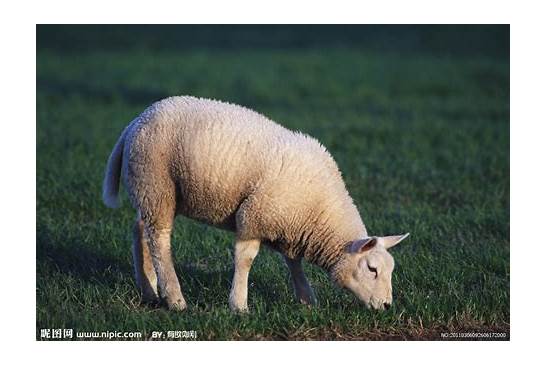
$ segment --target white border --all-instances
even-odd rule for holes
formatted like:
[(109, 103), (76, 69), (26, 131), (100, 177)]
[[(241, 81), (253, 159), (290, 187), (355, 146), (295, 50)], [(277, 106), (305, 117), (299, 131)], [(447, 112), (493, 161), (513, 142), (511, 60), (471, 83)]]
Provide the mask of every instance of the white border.
[(321, 0), (311, 1), (278, 0), (274, 1), (252, 1), (248, 0), (214, 1), (209, 0), (189, 1), (172, 1), (158, 0), (153, 2), (140, 0), (126, 1), (99, 0), (86, 3), (66, 0), (37, 2), (31, 8), (34, 23), (106, 23), (145, 24), (166, 23), (170, 24), (191, 23), (224, 24), (285, 23), (345, 23), (368, 24), (381, 23), (400, 24), (423, 23), (509, 23), (514, 17), (514, 7), (509, 6), (509, 1), (482, 1), (462, 0), (450, 2), (429, 0), (397, 1), (388, 0), (378, 1), (339, 0), (334, 2)]
[[(505, 363), (539, 354), (544, 324), (541, 307), (544, 300), (541, 268), (544, 255), (544, 244), (540, 228), (544, 225), (544, 146), (544, 66), (546, 62), (541, 34), (545, 34), (541, 10), (526, 3), (491, 2), (461, 1), (449, 3), (432, 1), (353, 3), (345, 1), (329, 2), (320, 6), (315, 2), (276, 1), (267, 3), (235, 1), (213, 3), (209, 1), (183, 2), (151, 2), (137, 1), (116, 3), (110, 0), (85, 3), (72, 1), (42, 2), (4, 5), (2, 29), (3, 130), (1, 147), (4, 201), (2, 212), (4, 253), (1, 267), (4, 286), (1, 339), (5, 358), (12, 356), (33, 361), (63, 363), (63, 358), (72, 362), (97, 364), (96, 355), (109, 363), (173, 361), (199, 363), (211, 361), (224, 362), (236, 357), (240, 363), (273, 362), (285, 360), (291, 363), (344, 363), (355, 362), (384, 363), (386, 358), (391, 362), (458, 363), (463, 359), (471, 359), (471, 363)], [(35, 160), (36, 154), (35, 117), (35, 23), (199, 23), (511, 23), (511, 199), (511, 235), (517, 238), (511, 246), (511, 323), (511, 343), (414, 342), (408, 343), (375, 342), (251, 343), (218, 342), (212, 343), (35, 343), (35, 215)], [(9, 260), (15, 255), (23, 255), (21, 260)]]

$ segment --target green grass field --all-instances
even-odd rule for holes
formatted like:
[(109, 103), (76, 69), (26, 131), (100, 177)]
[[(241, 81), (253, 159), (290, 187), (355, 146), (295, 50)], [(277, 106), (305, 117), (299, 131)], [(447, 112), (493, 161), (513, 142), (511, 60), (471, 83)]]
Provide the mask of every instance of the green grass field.
[[(146, 339), (152, 331), (195, 330), (199, 339), (441, 339), (441, 332), (504, 332), (509, 339), (509, 60), (494, 54), (447, 54), (325, 44), (302, 47), (189, 48), (185, 49), (106, 48), (67, 52), (49, 47), (37, 48), (37, 339), (42, 328), (70, 328), (76, 331), (141, 331)], [(178, 217), (173, 238), (174, 263), (190, 308), (182, 314), (140, 305), (138, 292), (132, 275), (131, 228), (135, 214), (124, 195), (122, 209), (110, 210), (101, 202), (101, 186), (106, 160), (122, 129), (149, 104), (166, 96), (189, 94), (235, 102), (252, 108), (291, 129), (297, 129), (316, 137), (327, 147), (337, 161), (370, 234), (378, 235), (411, 232), (411, 237), (391, 251), (397, 263), (393, 276), (394, 306), (385, 312), (370, 312), (350, 294), (332, 286), (326, 273), (311, 265), (305, 267), (320, 304), (311, 309), (298, 305), (292, 294), (287, 270), (279, 255), (262, 248), (250, 274), (249, 315), (232, 315), (227, 305), (232, 269), (232, 234)]]

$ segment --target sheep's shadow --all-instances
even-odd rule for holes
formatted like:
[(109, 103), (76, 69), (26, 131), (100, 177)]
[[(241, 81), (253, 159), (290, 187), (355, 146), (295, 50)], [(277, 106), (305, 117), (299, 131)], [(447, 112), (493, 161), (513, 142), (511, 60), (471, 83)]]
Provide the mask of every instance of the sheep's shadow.
[(111, 280), (114, 274), (128, 274), (132, 273), (130, 262), (121, 258), (82, 243), (84, 241), (81, 237), (73, 236), (66, 237), (65, 242), (56, 242), (51, 233), (46, 229), (39, 229), (37, 235), (36, 258), (37, 264), (44, 265), (48, 269), (72, 276), (83, 281), (96, 283)]
[[(125, 282), (133, 284), (135, 297), (139, 294), (133, 274), (132, 257), (130, 246), (128, 244), (126, 255), (116, 255), (99, 248), (90, 247), (81, 242), (86, 242), (80, 237), (74, 236), (66, 237), (64, 242), (55, 242), (54, 238), (47, 229), (39, 229), (37, 235), (36, 259), (38, 272), (37, 281), (44, 279), (44, 275), (54, 272), (64, 274), (85, 282), (114, 288), (114, 285)], [(175, 266), (185, 296), (189, 303), (207, 307), (218, 303), (227, 304), (233, 269), (229, 266), (217, 268), (211, 270), (189, 262), (179, 262)], [(256, 297), (256, 299), (272, 305), (280, 301), (279, 295), (268, 290), (271, 284), (257, 277), (252, 279), (251, 295)]]

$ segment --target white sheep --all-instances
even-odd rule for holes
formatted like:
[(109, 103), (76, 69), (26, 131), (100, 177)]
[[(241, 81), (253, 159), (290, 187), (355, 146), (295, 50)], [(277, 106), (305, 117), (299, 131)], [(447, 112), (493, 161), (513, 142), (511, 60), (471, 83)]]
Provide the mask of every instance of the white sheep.
[(153, 104), (126, 127), (109, 157), (103, 187), (103, 200), (108, 207), (117, 207), (120, 175), (133, 206), (137, 211), (133, 247), (136, 280), (141, 291), (143, 301), (156, 302), (161, 294), (170, 309), (183, 310), (186, 305), (172, 262), (170, 237), (175, 215), (181, 215), (235, 232), (234, 257), (235, 268), (229, 300), (230, 308), (235, 311), (247, 311), (247, 286), (250, 267), (262, 243), (281, 253), (290, 271), (297, 299), (304, 304), (315, 304), (316, 299), (302, 269), (302, 257), (327, 270), (335, 283), (350, 290), (369, 307), (378, 309), (387, 308), (392, 302), (391, 276), (395, 262), (387, 250), (408, 236), (370, 237), (352, 200), (347, 191), (335, 161), (318, 141), (304, 134), (291, 131), (247, 108), (222, 102), (186, 96), (168, 98)]

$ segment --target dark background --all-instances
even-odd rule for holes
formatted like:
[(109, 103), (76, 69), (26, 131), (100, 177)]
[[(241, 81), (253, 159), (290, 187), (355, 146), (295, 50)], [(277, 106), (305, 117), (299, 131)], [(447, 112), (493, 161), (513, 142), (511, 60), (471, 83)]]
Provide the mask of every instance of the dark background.
[[(510, 325), (509, 184), (510, 97), (509, 26), (481, 25), (416, 26), (356, 25), (233, 26), (197, 25), (185, 26), (37, 25), (37, 337), (41, 328), (71, 328), (75, 331), (141, 331), (147, 339), (151, 331), (196, 330), (200, 339), (440, 339), (442, 332), (500, 332), (509, 338)], [(371, 235), (412, 233), (410, 237), (391, 251), (397, 263), (393, 274), (394, 306), (386, 312), (368, 311), (351, 295), (335, 287), (324, 272), (308, 264), (305, 268), (320, 303), (313, 310), (299, 305), (293, 298), (286, 268), (279, 256), (263, 248), (250, 273), (249, 305), (252, 314), (240, 317), (229, 312), (227, 302), (232, 272), (232, 234), (178, 218), (172, 237), (175, 267), (189, 306), (184, 314), (140, 305), (140, 296), (132, 278), (131, 231), (135, 213), (124, 196), (120, 210), (106, 209), (101, 200), (101, 187), (106, 160), (124, 127), (150, 104), (167, 96), (187, 94), (233, 102), (252, 108), (288, 128), (310, 134), (326, 146), (340, 167), (348, 189)]]
[(443, 56), (485, 56), (509, 59), (509, 25), (445, 25), (441, 26), (425, 25), (285, 25), (281, 26), (271, 25), (76, 25), (38, 25), (37, 44), (38, 50), (49, 49), (60, 51), (84, 52), (99, 49), (116, 51), (134, 49), (163, 50), (185, 50), (195, 48), (241, 49), (266, 49), (277, 48), (281, 49), (331, 47), (354, 47), (374, 51), (399, 52), (421, 52)]

